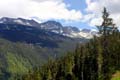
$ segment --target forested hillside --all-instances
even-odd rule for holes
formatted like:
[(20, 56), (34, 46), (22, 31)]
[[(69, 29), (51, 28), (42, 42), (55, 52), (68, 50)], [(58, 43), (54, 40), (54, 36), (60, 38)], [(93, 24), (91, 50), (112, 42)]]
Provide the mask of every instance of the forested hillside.
[[(29, 44), (25, 42), (12, 42), (2, 38), (0, 38), (0, 80), (7, 80), (7, 78), (13, 80), (14, 76), (18, 75), (22, 75), (25, 74), (31, 69), (35, 67), (40, 66), (47, 62), (48, 59), (50, 58), (54, 58), (54, 59), (58, 57), (63, 56), (63, 55), (66, 51), (66, 49), (70, 50), (70, 51), (74, 50), (74, 46), (76, 45), (75, 43), (71, 43), (68, 41), (58, 43), (59, 47), (53, 48), (42, 47), (38, 45), (34, 44)], [(68, 46), (69, 44), (70, 46), (66, 48), (66, 46)]]
[[(110, 79), (114, 80), (113, 76), (116, 74), (117, 75), (119, 75), (120, 67), (120, 34), (117, 29), (113, 23), (111, 18), (109, 18), (109, 15), (105, 8), (104, 7), (103, 18), (103, 22), (101, 26), (98, 26), (99, 31), (101, 35), (100, 37), (94, 37), (94, 39), (91, 39), (90, 42), (87, 43), (82, 45), (78, 45), (73, 53), (69, 53), (68, 51), (68, 55), (59, 59), (55, 60), (57, 61), (51, 60), (49, 60), (47, 64), (42, 67), (36, 68), (32, 71), (29, 71), (29, 73), (19, 78), (19, 79), (26, 80), (112, 80)], [(118, 79), (119, 80), (119, 76)]]
[(23, 80), (110, 80), (112, 76), (118, 69), (119, 72), (120, 68), (120, 33), (115, 33), (117, 34), (111, 34), (113, 35), (106, 36), (106, 48), (104, 48), (104, 36), (103, 36), (99, 38), (95, 38), (93, 39), (88, 43), (84, 45), (77, 47), (74, 53), (68, 53), (68, 55), (67, 56), (60, 59), (56, 61), (52, 61), (50, 60), (47, 65), (45, 65), (41, 68), (36, 68), (32, 73), (32, 71), (27, 75), (23, 76)]

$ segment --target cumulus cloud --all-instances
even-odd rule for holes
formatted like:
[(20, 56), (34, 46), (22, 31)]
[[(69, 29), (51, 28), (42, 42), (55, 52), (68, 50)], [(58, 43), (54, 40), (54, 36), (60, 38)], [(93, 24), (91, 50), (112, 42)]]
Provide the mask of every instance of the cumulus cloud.
[(87, 14), (83, 16), (83, 18), (82, 22), (88, 22), (93, 18), (95, 17), (95, 14)]
[(1, 0), (0, 5), (0, 17), (5, 17), (3, 16), (10, 17), (20, 17), (25, 18), (36, 17), (40, 19), (41, 20), (55, 19), (62, 20), (70, 20), (77, 21), (81, 19), (82, 17), (82, 13), (79, 11), (73, 9), (71, 10), (68, 9), (68, 5), (63, 2), (63, 0)]
[[(120, 19), (120, 10), (119, 6), (120, 8), (119, 2), (120, 4), (120, 0), (86, 0), (87, 8), (84, 10), (88, 13), (86, 14), (91, 16), (88, 17), (90, 17), (88, 21), (90, 25), (93, 25), (91, 26), (101, 24), (102, 21), (100, 17), (101, 17), (102, 14), (101, 13), (103, 9), (103, 7), (106, 7), (109, 13), (111, 14), (110, 17), (114, 19), (114, 22), (118, 25), (116, 26), (120, 26), (120, 21), (119, 23)], [(92, 14), (93, 14), (93, 15), (89, 15)], [(94, 15), (94, 17), (92, 16)]]

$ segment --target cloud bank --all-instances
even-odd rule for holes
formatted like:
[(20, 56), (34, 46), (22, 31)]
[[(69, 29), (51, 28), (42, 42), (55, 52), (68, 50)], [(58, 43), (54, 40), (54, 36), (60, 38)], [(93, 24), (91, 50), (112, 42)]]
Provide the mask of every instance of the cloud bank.
[(82, 13), (79, 11), (73, 9), (71, 10), (68, 9), (68, 4), (66, 4), (62, 1), (64, 0), (1, 0), (0, 3), (0, 17), (20, 17), (25, 18), (36, 17), (40, 19), (38, 20), (46, 20), (53, 19), (62, 20), (79, 21), (82, 17)]

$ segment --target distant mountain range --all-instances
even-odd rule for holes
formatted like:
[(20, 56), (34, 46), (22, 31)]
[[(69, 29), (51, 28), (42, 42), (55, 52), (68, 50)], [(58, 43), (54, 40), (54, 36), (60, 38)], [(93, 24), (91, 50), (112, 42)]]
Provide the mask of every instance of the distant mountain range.
[(89, 39), (93, 37), (93, 36), (97, 34), (97, 32), (95, 31), (93, 31), (89, 29), (84, 29), (80, 30), (76, 27), (70, 26), (64, 26), (60, 23), (55, 21), (48, 21), (43, 23), (39, 23), (34, 20), (29, 20), (21, 18), (12, 18), (4, 17), (0, 19), (0, 23), (3, 24), (17, 24), (27, 26), (31, 26), (26, 29), (29, 29), (30, 31), (30, 27), (34, 27), (35, 27), (39, 29), (42, 29), (47, 31), (56, 33), (57, 34), (73, 38), (82, 38)]
[(81, 38), (73, 38), (65, 35), (71, 34), (71, 32), (77, 32), (75, 33), (79, 32), (79, 29), (78, 29), (74, 27), (64, 27), (58, 22), (52, 21), (48, 21), (44, 23), (41, 23), (41, 24), (33, 20), (28, 20), (20, 18), (17, 19), (4, 17), (0, 19), (0, 40), (1, 38), (14, 43), (27, 44), (29, 46), (33, 45), (31, 46), (35, 47), (33, 46), (37, 46), (44, 49), (41, 50), (45, 50), (44, 51), (40, 53), (47, 54), (45, 57), (48, 56), (52, 56), (52, 57), (56, 56), (59, 57), (61, 55), (65, 55), (63, 54), (67, 52), (68, 51), (73, 51), (76, 46), (77, 43), (83, 43), (89, 40), (87, 39), (79, 37)]
[[(16, 18), (18, 19), (4, 17), (0, 19), (0, 74), (4, 75), (2, 76), (0, 76), (0, 80), (15, 80), (10, 77), (13, 77), (14, 79), (14, 75), (19, 74), (23, 74), (27, 73), (30, 69), (35, 67), (36, 66), (40, 66), (47, 62), (49, 58), (54, 59), (64, 56), (70, 52), (72, 52), (75, 50), (76, 46), (76, 44), (82, 44), (86, 42), (91, 38), (89, 35), (91, 35), (92, 36), (92, 31), (87, 29), (79, 30), (78, 28), (70, 26), (64, 26), (59, 23), (60, 22), (52, 21), (48, 21), (43, 23), (39, 23), (33, 20), (29, 20), (20, 18)], [(91, 34), (89, 34), (90, 32)], [(9, 79), (10, 78), (12, 79)]]

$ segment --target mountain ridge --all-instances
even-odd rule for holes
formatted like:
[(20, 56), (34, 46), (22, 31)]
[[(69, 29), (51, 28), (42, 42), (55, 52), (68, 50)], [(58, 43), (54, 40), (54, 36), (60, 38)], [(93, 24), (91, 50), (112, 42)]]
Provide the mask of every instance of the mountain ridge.
[(30, 26), (39, 28), (45, 30), (59, 34), (65, 36), (73, 38), (82, 38), (89, 39), (93, 38), (93, 36), (97, 34), (97, 31), (93, 31), (89, 29), (83, 29), (81, 30), (76, 27), (70, 26), (64, 26), (60, 23), (59, 22), (50, 20), (42, 23), (38, 23), (38, 22), (32, 19), (30, 20), (25, 19), (21, 18), (12, 18), (4, 17), (0, 19), (0, 23), (7, 24), (18, 24)]

